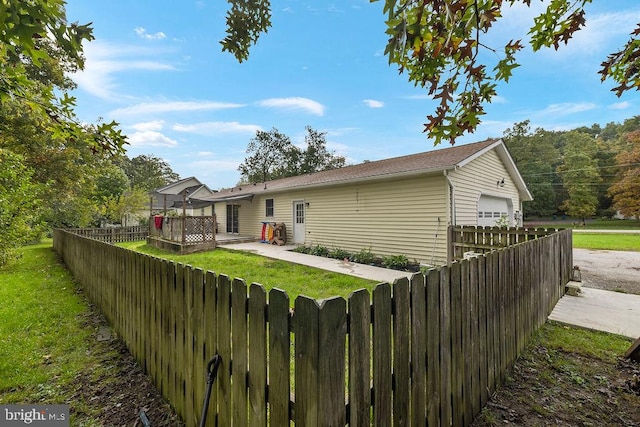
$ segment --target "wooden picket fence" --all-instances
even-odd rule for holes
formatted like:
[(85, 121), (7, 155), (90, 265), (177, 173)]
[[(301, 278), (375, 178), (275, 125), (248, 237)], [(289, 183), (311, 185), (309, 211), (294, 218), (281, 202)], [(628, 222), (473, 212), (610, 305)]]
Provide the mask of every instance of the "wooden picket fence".
[(121, 226), (98, 228), (71, 228), (67, 230), (73, 233), (112, 244), (125, 242), (145, 240), (149, 234), (149, 226), (137, 225), (139, 226)]
[(457, 225), (448, 227), (448, 252), (447, 256), (448, 262), (464, 259), (464, 253), (471, 252), (483, 254), (496, 250), (550, 235), (559, 231), (558, 229), (514, 227), (506, 228), (501, 227), (461, 226)]
[(217, 353), (223, 358), (209, 405), (207, 425), (232, 426), (306, 426), (450, 426), (468, 426), (500, 384), (534, 332), (543, 323), (562, 294), (572, 268), (571, 231), (564, 231), (437, 269), (389, 284), (380, 284), (370, 293), (365, 290), (354, 291), (348, 299), (334, 298), (321, 301), (299, 296), (292, 305), (285, 291), (272, 288), (268, 293), (262, 286), (184, 265), (173, 263), (79, 236), (64, 230), (54, 230), (54, 247), (87, 293), (102, 310), (135, 357), (189, 426), (198, 426), (204, 398), (206, 363)]

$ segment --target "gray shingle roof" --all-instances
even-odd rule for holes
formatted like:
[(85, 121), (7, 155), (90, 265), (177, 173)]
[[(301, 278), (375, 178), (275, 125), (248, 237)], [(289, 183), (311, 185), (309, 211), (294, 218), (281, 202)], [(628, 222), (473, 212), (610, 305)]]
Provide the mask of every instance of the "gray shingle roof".
[(377, 161), (373, 161), (335, 169), (259, 183), (238, 186), (230, 189), (222, 190), (211, 197), (211, 200), (223, 200), (240, 196), (260, 193), (273, 192), (304, 187), (327, 185), (396, 176), (434, 172), (452, 169), (478, 154), (485, 149), (500, 141), (499, 139), (489, 139), (485, 141), (436, 150)]

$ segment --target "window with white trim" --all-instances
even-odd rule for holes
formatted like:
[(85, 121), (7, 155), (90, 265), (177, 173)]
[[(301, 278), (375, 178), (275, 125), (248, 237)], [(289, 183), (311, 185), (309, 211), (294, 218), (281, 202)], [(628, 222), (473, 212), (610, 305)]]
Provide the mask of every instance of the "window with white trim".
[(274, 215), (274, 199), (270, 198), (272, 199), (266, 199), (265, 204), (265, 216), (268, 217), (273, 217)]

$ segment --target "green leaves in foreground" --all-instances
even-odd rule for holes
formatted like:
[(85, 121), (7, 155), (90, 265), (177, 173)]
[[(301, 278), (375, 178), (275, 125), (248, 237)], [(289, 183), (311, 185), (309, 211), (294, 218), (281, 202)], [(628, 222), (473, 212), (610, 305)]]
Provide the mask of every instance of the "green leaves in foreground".
[[(503, 10), (512, 7), (531, 6), (531, 0), (494, 0), (480, 1), (458, 0), (430, 0), (419, 2), (407, 0), (385, 0), (383, 11), (387, 16), (387, 34), (389, 38), (385, 51), (390, 63), (397, 65), (400, 73), (407, 73), (409, 82), (426, 89), (429, 95), (439, 102), (434, 113), (428, 114), (424, 130), (436, 145), (442, 141), (454, 143), (457, 137), (475, 130), (485, 112), (484, 105), (495, 98), (497, 83), (509, 81), (515, 68), (519, 66), (516, 56), (525, 46), (521, 40), (511, 39), (501, 47), (486, 45), (487, 35), (503, 16)], [(554, 0), (547, 3), (545, 10), (534, 18), (529, 31), (531, 48), (536, 51), (544, 47), (558, 49), (572, 38), (575, 32), (584, 27), (586, 21), (584, 8), (591, 0)], [(599, 72), (603, 80), (610, 79), (620, 84), (613, 89), (617, 96), (630, 89), (640, 89), (640, 39), (640, 26), (631, 33), (631, 40), (619, 51), (609, 56)]]

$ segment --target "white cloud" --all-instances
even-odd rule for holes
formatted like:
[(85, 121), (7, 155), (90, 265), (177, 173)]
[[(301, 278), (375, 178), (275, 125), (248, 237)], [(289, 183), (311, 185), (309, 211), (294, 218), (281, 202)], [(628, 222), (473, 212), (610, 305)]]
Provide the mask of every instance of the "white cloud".
[(591, 103), (562, 103), (558, 104), (551, 104), (544, 109), (540, 113), (544, 115), (566, 115), (578, 113), (595, 109), (598, 105)]
[(311, 99), (300, 97), (290, 97), (286, 98), (272, 98), (259, 101), (257, 104), (264, 107), (270, 107), (297, 110), (303, 110), (313, 115), (323, 116), (325, 107), (321, 104)]
[(261, 126), (250, 124), (243, 124), (236, 122), (204, 122), (187, 125), (183, 124), (176, 124), (173, 126), (173, 130), (181, 132), (192, 133), (202, 135), (214, 135), (222, 133), (244, 133), (255, 134), (257, 130), (261, 130)]
[(370, 99), (366, 99), (362, 101), (364, 104), (371, 108), (383, 108), (384, 106), (384, 102), (377, 100)]
[(166, 36), (163, 32), (159, 32), (152, 34), (147, 33), (147, 30), (143, 27), (137, 27), (133, 29), (137, 35), (144, 39), (151, 40), (160, 40), (166, 38)]
[(622, 101), (624, 102), (620, 102), (609, 105), (609, 108), (615, 110), (620, 110), (627, 109), (631, 107), (631, 103), (627, 101)]
[(168, 101), (166, 102), (140, 103), (132, 106), (118, 109), (110, 112), (110, 115), (152, 114), (172, 112), (199, 111), (206, 110), (217, 110), (244, 107), (243, 104), (226, 103), (211, 101)]
[(159, 71), (172, 71), (177, 70), (173, 65), (161, 62), (155, 59), (145, 59), (145, 57), (157, 57), (158, 50), (130, 46), (114, 45), (97, 40), (87, 44), (84, 49), (85, 59), (85, 69), (77, 72), (71, 76), (81, 89), (97, 97), (108, 100), (130, 99), (130, 96), (117, 93), (119, 87), (115, 74), (132, 70)]
[(164, 125), (164, 120), (153, 120), (155, 121), (143, 122), (131, 125), (131, 128), (136, 129), (134, 130), (142, 132), (147, 131), (158, 131), (162, 129)]
[[(596, 15), (586, 14), (586, 24), (584, 28), (577, 32), (565, 47), (559, 49), (559, 53), (599, 54), (611, 50), (611, 43), (615, 40), (621, 37), (625, 41), (640, 19), (640, 10), (635, 11), (628, 11), (616, 13), (608, 13)], [(621, 44), (615, 48), (623, 46)]]
[(356, 133), (361, 131), (361, 129), (356, 127), (346, 127), (344, 128), (340, 128), (330, 129), (326, 131), (328, 137), (341, 137), (345, 135), (345, 134), (349, 134)]
[(332, 141), (327, 141), (327, 149), (330, 151), (334, 151), (336, 155), (340, 155), (346, 157), (348, 152), (352, 151), (351, 150), (349, 146), (343, 143)]
[(423, 94), (410, 95), (403, 97), (406, 99), (418, 100), (433, 99), (433, 96), (428, 94), (429, 93), (425, 93)]
[(127, 139), (130, 145), (138, 147), (142, 146), (161, 147), (174, 147), (178, 145), (177, 141), (174, 140), (157, 131), (149, 131), (143, 131), (135, 132), (129, 135)]

